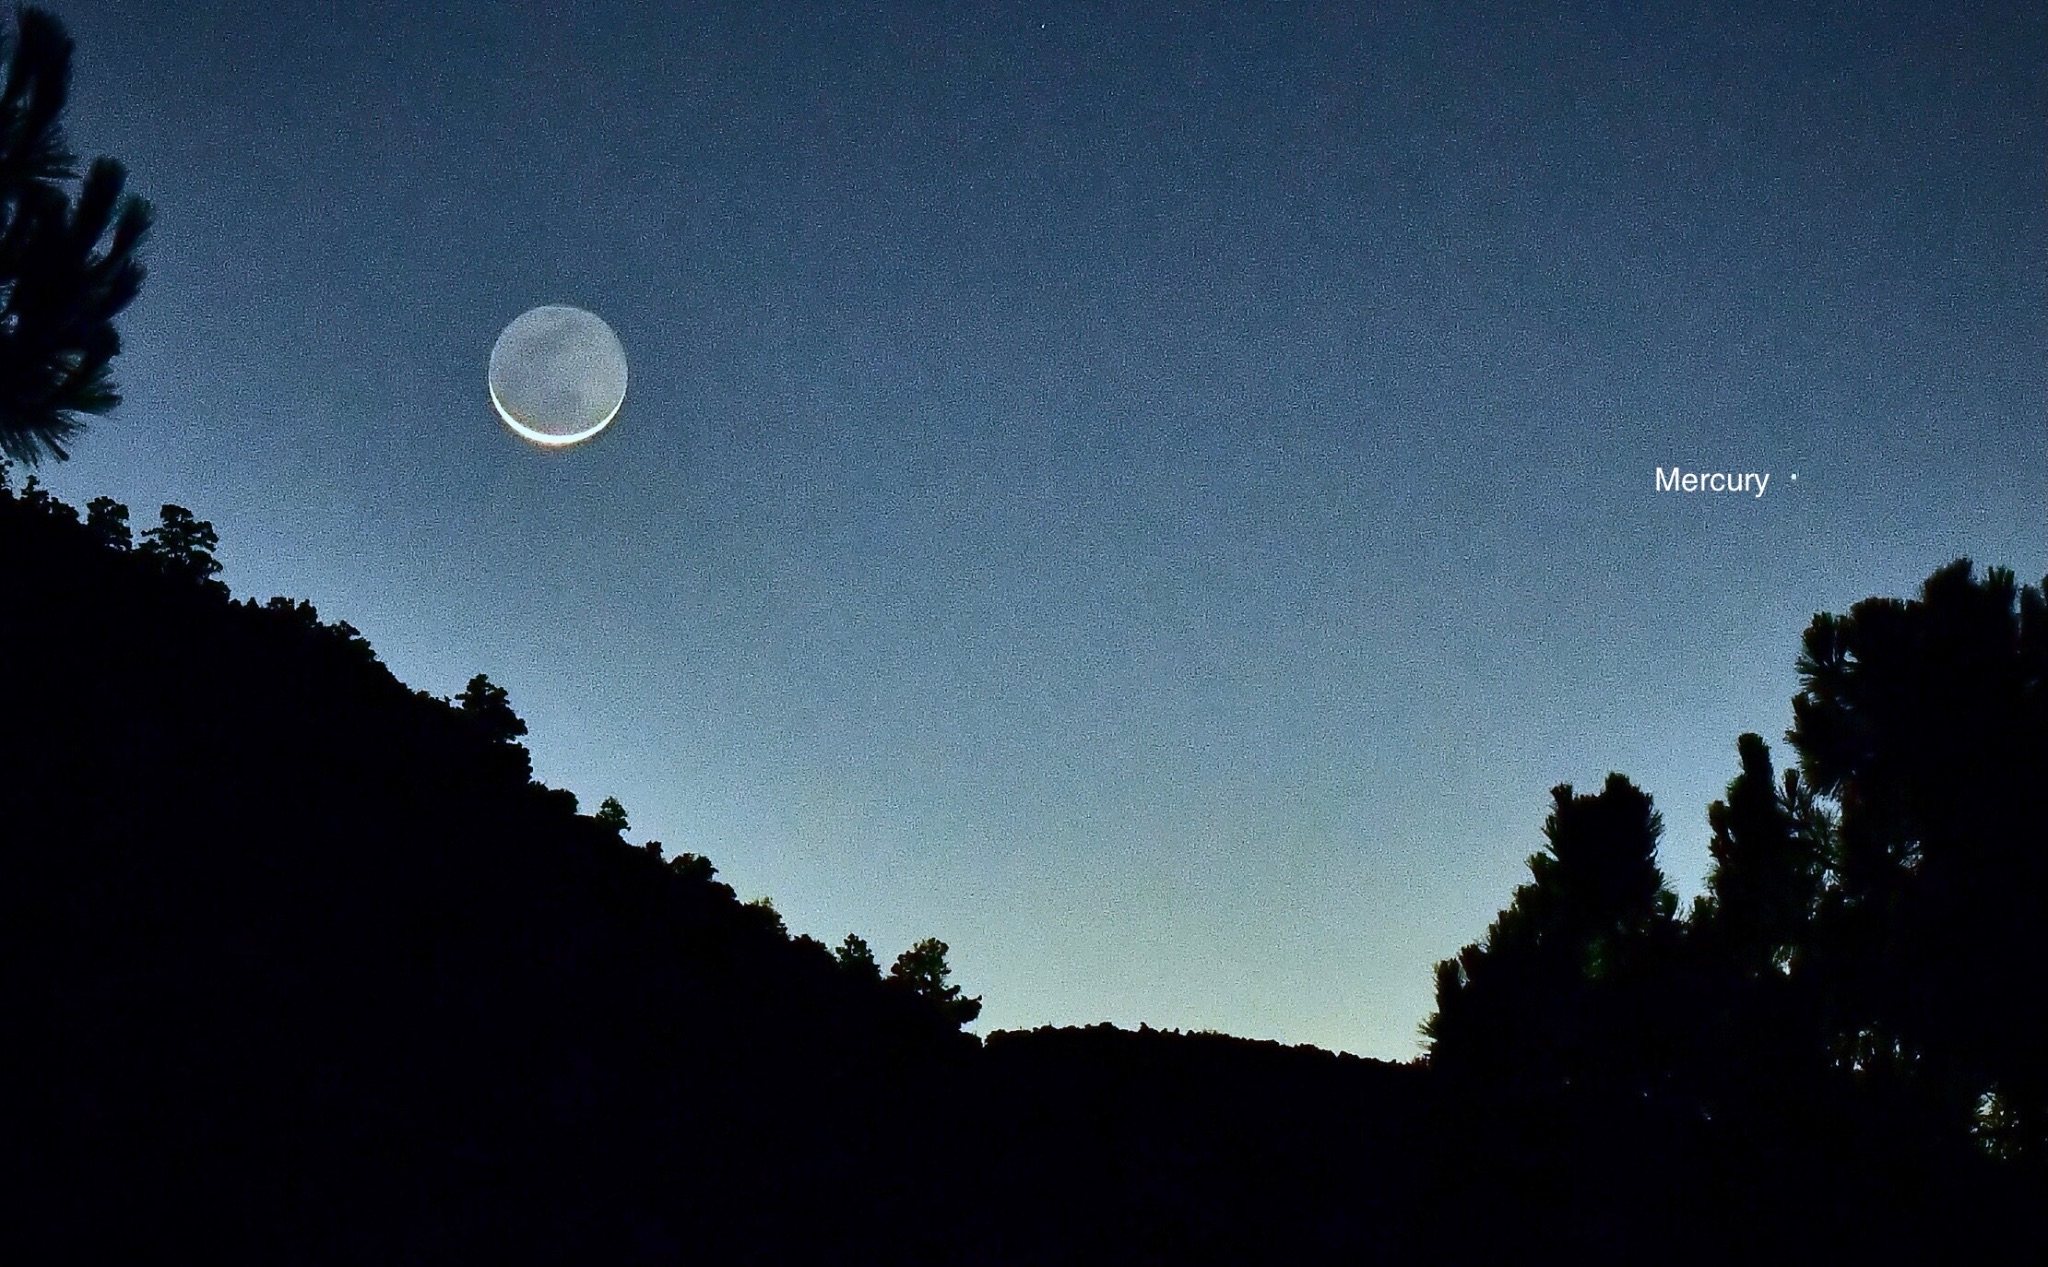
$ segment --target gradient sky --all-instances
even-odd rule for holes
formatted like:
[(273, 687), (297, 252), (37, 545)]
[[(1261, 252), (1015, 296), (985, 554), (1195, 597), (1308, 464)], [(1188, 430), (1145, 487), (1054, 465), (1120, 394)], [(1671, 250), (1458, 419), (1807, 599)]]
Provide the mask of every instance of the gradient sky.
[[(447, 695), (478, 670), (509, 687), (543, 780), (630, 808), (634, 837), (709, 854), (743, 897), (770, 894), (793, 928), (833, 942), (858, 929), (885, 955), (937, 934), (990, 1029), (1103, 1020), (1234, 1032), (1405, 1059), (1431, 1003), (1431, 964), (1478, 935), (1524, 875), (1552, 784), (1627, 772), (1659, 800), (1673, 886), (1697, 893), (1706, 866), (1704, 807), (1734, 772), (1737, 733), (1783, 734), (1806, 620), (1872, 593), (1903, 594), (1953, 556), (2048, 571), (2048, 14), (2040, 4), (1397, 5), (997, 4), (281, 4), (273, 0), (113, 0), (55, 5), (80, 44), (69, 127), (78, 150), (119, 156), (159, 211), (146, 293), (124, 321), (123, 406), (43, 475), (65, 497), (183, 503), (217, 525), (235, 592), (300, 596), (362, 629), (402, 680)], [(589, 307), (619, 331), (634, 377), (618, 423), (582, 449), (540, 452), (494, 420), (483, 381), (491, 340), (514, 315), (545, 302)], [(1764, 498), (1656, 493), (1655, 466), (1772, 473)]]

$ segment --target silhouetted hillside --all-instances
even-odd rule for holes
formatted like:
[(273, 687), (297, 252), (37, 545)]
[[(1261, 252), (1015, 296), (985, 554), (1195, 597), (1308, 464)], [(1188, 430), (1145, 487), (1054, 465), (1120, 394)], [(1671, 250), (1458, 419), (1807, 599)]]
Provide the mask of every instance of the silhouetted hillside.
[[(1086, 1028), (963, 1036), (976, 1004), (946, 983), (943, 945), (922, 942), (885, 975), (858, 938), (833, 953), (719, 883), (709, 860), (626, 844), (617, 806), (581, 816), (572, 796), (534, 783), (511, 701), (481, 676), (451, 702), (397, 682), (355, 631), (290, 601), (234, 602), (215, 578), (213, 530), (175, 506), (138, 542), (111, 501), (78, 513), (32, 488), (0, 494), (0, 665), (0, 1002), (13, 1072), (4, 1090), (6, 1261), (1124, 1263), (1255, 1262), (1716, 1261), (1732, 1254), (1888, 1261), (1989, 1258), (2014, 1242), (2039, 1183), (2027, 1058), (2041, 1006), (2019, 998), (2002, 1026), (1964, 1030), (1971, 1062), (1873, 1057), (1836, 1037), (1881, 1033), (1853, 1007), (1911, 977), (1907, 965), (1872, 973), (1852, 941), (1884, 931), (1844, 883), (1842, 831), (1752, 735), (1715, 823), (1716, 874), (1691, 917), (1679, 916), (1654, 861), (1661, 820), (1618, 774), (1596, 795), (1558, 788), (1545, 851), (1491, 931), (1441, 971), (1430, 1061), (1401, 1066), (1215, 1035)], [(1841, 672), (1802, 695), (1801, 725), (1847, 752), (1839, 786), (1860, 775), (1834, 703), (1866, 688)], [(1973, 708), (2010, 732), (1982, 757), (2022, 763), (2038, 695)], [(2019, 765), (2000, 776), (2023, 790), (1969, 811), (2038, 835)], [(2004, 914), (1971, 936), (2034, 954), (2039, 941)], [(1923, 864), (1900, 853), (1886, 881), (1911, 898)], [(1858, 619), (1890, 629), (1918, 608), (1858, 607)], [(1999, 1094), (1957, 1107), (1956, 1085), (1994, 1076)], [(1845, 799), (1854, 824), (1879, 821), (1868, 795)], [(1947, 570), (1929, 588), (1976, 602)], [(1948, 1033), (1910, 1013), (1932, 1044)]]
[(111, 502), (77, 513), (37, 491), (0, 495), (0, 550), (8, 575), (0, 648), (12, 682), (0, 729), (5, 1003), (23, 1059), (8, 1104), (14, 1233), (30, 1260), (198, 1252), (340, 1262), (527, 1260), (919, 1262), (1208, 1261), (1227, 1245), (1255, 1258), (1384, 1240), (1402, 1201), (1358, 1190), (1361, 1177), (1400, 1175), (1415, 1144), (1420, 1070), (1224, 1038), (1092, 1030), (999, 1035), (985, 1051), (957, 1030), (957, 1008), (785, 933), (773, 912), (740, 903), (703, 858), (662, 859), (533, 781), (508, 701), (482, 680), (452, 703), (399, 684), (356, 632), (296, 602), (234, 602), (214, 579), (212, 530), (175, 508), (138, 544)]
[(308, 605), (235, 603), (208, 577), (204, 544), (151, 541), (129, 550), (45, 497), (0, 497), (0, 551), (8, 583), (0, 639), (9, 685), (0, 730), (5, 1001), (23, 1076), (11, 1085), (12, 1165), (36, 1218), (16, 1225), (40, 1254), (252, 1235), (251, 1248), (328, 1245), (338, 1261), (473, 1260), (479, 1245), (534, 1252), (553, 1243), (627, 1262), (699, 1240), (792, 1252), (885, 1225), (903, 1255), (901, 1208), (947, 1186), (945, 1161), (922, 1146), (950, 1132), (941, 1104), (972, 1041), (914, 996), (841, 968), (819, 943), (786, 937), (773, 913), (740, 904), (701, 859), (661, 860), (575, 810), (574, 797), (531, 783), (525, 753), (468, 710), (404, 688), (348, 626), (322, 624)]
[(1427, 1179), (1421, 1160), (1429, 1134), (1423, 1069), (1220, 1035), (1121, 1030), (1102, 1025), (1084, 1029), (1045, 1029), (992, 1034), (983, 1053), (984, 1088), (994, 1109), (986, 1145), (1011, 1194), (1038, 1217), (1013, 1223), (1004, 1244), (1024, 1261), (1058, 1262), (1075, 1247), (1088, 1247), (1103, 1262), (1250, 1262), (1319, 1259), (1353, 1262), (1408, 1261), (1415, 1251)]

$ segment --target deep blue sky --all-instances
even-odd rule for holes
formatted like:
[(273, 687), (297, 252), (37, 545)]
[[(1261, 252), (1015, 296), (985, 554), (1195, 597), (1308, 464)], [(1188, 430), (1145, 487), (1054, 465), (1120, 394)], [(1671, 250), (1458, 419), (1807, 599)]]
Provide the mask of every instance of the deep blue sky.
[[(634, 835), (709, 854), (744, 896), (770, 894), (794, 928), (833, 942), (858, 929), (885, 954), (938, 934), (990, 1028), (1105, 1020), (1236, 1032), (1406, 1058), (1430, 1003), (1431, 963), (1479, 934), (1522, 877), (1552, 783), (1630, 773), (1666, 812), (1666, 872), (1689, 895), (1706, 869), (1704, 807), (1733, 772), (1736, 734), (1784, 732), (1798, 636), (1812, 612), (1911, 587), (1952, 556), (2048, 571), (2048, 9), (2031, 4), (1393, 6), (1062, 4), (342, 4), (113, 0), (57, 5), (80, 45), (70, 127), (79, 150), (121, 156), (161, 216), (118, 370), (129, 402), (44, 476), (67, 497), (181, 502), (217, 525), (236, 592), (303, 596), (363, 629), (403, 680), (449, 694), (480, 669), (509, 687), (546, 781), (629, 806)], [(491, 339), (520, 310), (557, 301), (592, 308), (620, 333), (634, 378), (620, 421), (584, 449), (537, 452), (494, 422), (482, 381)], [(1763, 499), (1656, 493), (1654, 466), (1772, 473)]]

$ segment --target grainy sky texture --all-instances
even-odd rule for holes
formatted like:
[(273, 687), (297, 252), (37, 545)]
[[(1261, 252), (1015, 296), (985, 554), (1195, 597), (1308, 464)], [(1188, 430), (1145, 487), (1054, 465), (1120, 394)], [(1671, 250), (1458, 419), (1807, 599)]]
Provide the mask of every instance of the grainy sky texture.
[[(1430, 1003), (1431, 963), (1479, 934), (1525, 873), (1551, 784), (1627, 772), (1656, 796), (1669, 824), (1664, 866), (1686, 895), (1705, 874), (1705, 806), (1735, 770), (1734, 737), (1787, 727), (1798, 635), (1813, 612), (1911, 587), (1953, 556), (2048, 571), (2048, 11), (2036, 3), (1334, 5), (106, 2), (57, 5), (80, 45), (70, 131), (80, 151), (121, 156), (161, 214), (119, 372), (129, 402), (45, 476), (66, 497), (181, 502), (217, 524), (236, 592), (303, 596), (363, 629), (403, 680), (450, 694), (477, 670), (510, 687), (543, 779), (630, 807), (634, 837), (709, 854), (744, 896), (770, 894), (794, 928), (833, 942), (858, 929), (887, 957), (920, 935), (941, 935), (988, 1028), (1106, 1020), (1233, 1032), (1406, 1058)], [(581, 449), (538, 452), (495, 421), (483, 384), (490, 342), (512, 316), (545, 302), (587, 307), (619, 331), (633, 369), (619, 421)], [(1655, 468), (1771, 474), (1764, 497), (1656, 492)]]

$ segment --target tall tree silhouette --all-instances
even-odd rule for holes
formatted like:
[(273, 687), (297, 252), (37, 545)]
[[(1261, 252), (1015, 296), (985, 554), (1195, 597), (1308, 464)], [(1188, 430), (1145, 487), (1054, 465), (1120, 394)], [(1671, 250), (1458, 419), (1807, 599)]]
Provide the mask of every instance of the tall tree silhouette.
[(1841, 806), (1831, 885), (1820, 906), (1818, 939), (1830, 985), (1849, 1015), (1840, 1037), (1840, 1059), (1861, 1076), (1907, 1083), (1940, 1119), (1996, 1133), (2003, 1150), (2041, 1156), (2048, 1144), (2048, 921), (2048, 604), (2040, 587), (2020, 587), (2010, 571), (1994, 568), (1979, 579), (1966, 559), (1931, 574), (1917, 600), (1866, 599), (1844, 616), (1818, 615), (1806, 632), (1792, 738), (1809, 783)]
[[(1682, 1077), (1704, 1116), (1717, 1122), (1728, 1139), (1781, 1141), (1788, 1132), (1818, 1139), (1841, 1134), (1839, 1119), (1829, 1118), (1843, 1086), (1830, 1069), (1828, 1034), (1832, 1009), (1816, 965), (1815, 920), (1833, 837), (1833, 819), (1794, 769), (1777, 778), (1768, 744), (1753, 732), (1738, 738), (1739, 771), (1706, 815), (1713, 832), (1707, 890), (1695, 903), (1686, 931), (1684, 974), (1674, 984), (1688, 1001)], [(1782, 1147), (1770, 1144), (1761, 1151), (1785, 1165)]]
[(486, 738), (501, 744), (511, 744), (528, 733), (527, 723), (513, 710), (507, 689), (491, 682), (486, 675), (480, 673), (472, 677), (455, 701), (463, 714), (469, 717)]
[[(532, 772), (530, 753), (517, 741), (528, 733), (527, 723), (514, 711), (507, 689), (490, 681), (486, 675), (480, 673), (473, 676), (453, 702), (474, 731), (490, 743), (488, 762), (493, 765), (506, 777), (519, 780), (530, 779)], [(565, 790), (559, 794), (567, 798), (572, 809), (575, 798)]]
[(980, 1013), (982, 1004), (979, 997), (964, 997), (960, 986), (949, 983), (950, 969), (946, 960), (949, 948), (946, 942), (936, 938), (925, 938), (898, 956), (891, 968), (888, 981), (931, 1004), (942, 1018), (954, 1025), (964, 1025), (973, 1021)]
[(126, 551), (133, 547), (129, 508), (110, 497), (102, 496), (93, 499), (88, 506), (86, 527), (95, 540), (115, 550)]
[(880, 970), (869, 943), (857, 934), (849, 933), (840, 946), (834, 949), (835, 959), (843, 969), (865, 979), (880, 979)]
[(66, 147), (59, 118), (68, 97), (73, 46), (57, 19), (38, 8), (22, 8), (10, 47), (5, 88), (0, 90), (0, 451), (33, 466), (46, 456), (65, 459), (65, 444), (84, 427), (82, 415), (103, 414), (120, 401), (108, 366), (121, 345), (112, 321), (139, 293), (145, 270), (135, 254), (151, 223), (148, 204), (124, 192), (125, 169), (110, 157), (95, 159), (80, 180), (77, 159)]
[(1663, 824), (1649, 797), (1620, 774), (1611, 774), (1599, 794), (1577, 795), (1569, 784), (1553, 788), (1553, 808), (1543, 827), (1548, 849), (1528, 859), (1532, 880), (1520, 887), (1480, 943), (1469, 945), (1437, 968), (1437, 1010), (1425, 1024), (1431, 1067), (1454, 1079), (1532, 1093), (1583, 1087), (1654, 1066), (1641, 1025), (1651, 966), (1675, 935), (1674, 902), (1655, 859)]
[[(190, 510), (174, 504), (165, 504), (160, 509), (160, 525), (145, 532), (140, 552), (167, 573), (196, 583), (224, 594), (226, 587), (213, 579), (222, 569), (215, 555), (219, 543), (218, 534), (210, 522), (196, 519)], [(100, 511), (101, 518), (87, 522), (105, 524), (101, 532), (113, 532), (113, 522), (126, 523), (126, 509), (121, 507), (117, 518), (112, 507)]]
[(1737, 740), (1741, 771), (1728, 786), (1726, 797), (1708, 807), (1713, 863), (1707, 878), (1708, 892), (1694, 908), (1693, 928), (1735, 972), (1747, 977), (1790, 966), (1791, 957), (1806, 943), (1820, 894), (1831, 823), (1795, 770), (1787, 770), (1782, 785), (1776, 783), (1770, 749), (1760, 736), (1746, 733)]

